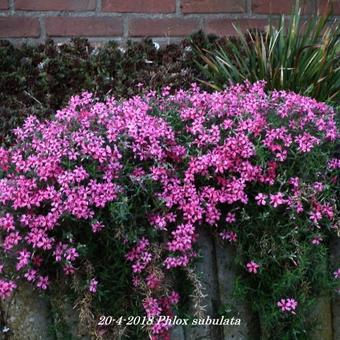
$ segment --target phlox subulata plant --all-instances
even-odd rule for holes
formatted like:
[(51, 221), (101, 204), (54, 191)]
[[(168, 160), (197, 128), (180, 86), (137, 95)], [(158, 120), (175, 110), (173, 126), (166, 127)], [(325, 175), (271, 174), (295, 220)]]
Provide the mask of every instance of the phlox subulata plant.
[[(333, 155), (339, 135), (335, 121), (335, 111), (327, 105), (291, 92), (276, 91), (266, 94), (264, 81), (233, 86), (221, 92), (208, 93), (193, 85), (189, 91), (179, 90), (172, 94), (165, 87), (160, 95), (153, 92), (122, 101), (111, 98), (99, 103), (89, 92), (73, 97), (67, 107), (57, 112), (53, 119), (42, 121), (30, 116), (22, 126), (14, 130), (16, 141), (9, 149), (1, 149), (0, 207), (1, 211), (0, 223), (4, 264), (1, 268), (0, 295), (6, 299), (16, 287), (18, 280), (30, 281), (37, 289), (47, 290), (60, 270), (68, 277), (76, 274), (93, 247), (104, 246), (109, 237), (115, 238), (125, 248), (124, 262), (131, 267), (131, 286), (139, 294), (146, 316), (154, 320), (148, 327), (154, 339), (169, 337), (169, 325), (158, 320), (161, 315), (173, 316), (181, 298), (180, 292), (175, 291), (173, 273), (182, 268), (192, 266), (192, 261), (199, 253), (196, 243), (201, 228), (206, 228), (221, 241), (233, 243), (237, 250), (236, 261), (243, 273), (244, 291), (259, 291), (254, 298), (254, 310), (274, 314), (271, 327), (284, 330), (287, 324), (301, 327), (293, 318), (303, 318), (305, 300), (313, 296), (313, 290), (303, 291), (306, 280), (313, 285), (324, 272), (309, 276), (320, 256), (324, 255), (327, 238), (338, 231), (336, 203), (336, 173), (340, 166), (340, 160)], [(91, 294), (101, 293), (101, 272), (95, 272), (88, 283)], [(306, 255), (319, 254), (306, 263)]]

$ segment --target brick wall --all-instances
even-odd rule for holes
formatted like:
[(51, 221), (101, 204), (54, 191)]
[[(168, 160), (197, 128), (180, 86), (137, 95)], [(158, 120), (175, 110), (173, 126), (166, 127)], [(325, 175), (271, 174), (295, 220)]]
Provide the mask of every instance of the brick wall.
[[(153, 38), (161, 43), (177, 40), (195, 31), (202, 29), (209, 33), (215, 33), (221, 35), (232, 35), (234, 30), (231, 23), (236, 23), (243, 29), (250, 27), (262, 27), (266, 25), (269, 14), (276, 15), (283, 13), (289, 13), (294, 0), (150, 0), (0, 0), (0, 38), (6, 38), (18, 43), (25, 42), (41, 42), (50, 37), (58, 41), (63, 41), (75, 36), (87, 37), (90, 41), (100, 42), (112, 39), (123, 42), (129, 39), (139, 39), (146, 36)], [(335, 15), (340, 15), (340, 0), (305, 0), (303, 6), (303, 13), (307, 15), (314, 15), (319, 11), (324, 11), (331, 4)]]

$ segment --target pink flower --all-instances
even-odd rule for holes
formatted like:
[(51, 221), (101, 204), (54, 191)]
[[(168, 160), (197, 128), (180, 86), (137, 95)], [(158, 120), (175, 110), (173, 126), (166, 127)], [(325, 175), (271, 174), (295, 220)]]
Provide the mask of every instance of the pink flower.
[(295, 314), (296, 306), (297, 308), (298, 303), (295, 299), (291, 298), (286, 298), (288, 299), (281, 299), (281, 300), (277, 302), (278, 307), (280, 307), (281, 311), (285, 312), (289, 312), (293, 314)]
[(322, 213), (320, 211), (314, 210), (316, 211), (312, 211), (308, 214), (310, 215), (310, 220), (315, 223), (317, 224), (319, 220), (323, 219), (322, 218)]
[(144, 168), (138, 167), (136, 168), (132, 171), (131, 176), (136, 178), (138, 179), (144, 176), (145, 176), (146, 173), (145, 172), (143, 169)]
[(271, 194), (270, 197), (270, 204), (275, 208), (285, 203), (284, 196), (284, 194), (280, 192), (276, 193), (278, 194)]
[(328, 163), (328, 167), (331, 169), (340, 169), (340, 159), (332, 158), (334, 159), (330, 159)]
[(0, 148), (0, 170), (5, 171), (7, 171), (9, 168), (9, 152), (3, 148), (1, 146)]
[(149, 265), (152, 260), (152, 255), (148, 250), (148, 248), (150, 243), (147, 239), (143, 238), (138, 241), (138, 242), (136, 246), (126, 255), (126, 259), (132, 262), (133, 262), (132, 267), (133, 274), (134, 273), (140, 273)]
[(89, 286), (89, 291), (92, 293), (96, 293), (97, 289), (98, 281), (94, 278), (92, 279), (91, 280)]
[(134, 287), (136, 287), (140, 286), (142, 281), (141, 281), (140, 277), (134, 275), (132, 278), (132, 283)]
[(0, 298), (3, 299), (4, 299), (10, 296), (15, 288), (17, 287), (15, 283), (12, 281), (7, 281), (3, 279), (0, 279)]
[(190, 255), (184, 254), (186, 255), (178, 256), (180, 257), (168, 256), (164, 261), (164, 266), (168, 269), (179, 267), (186, 267), (189, 263), (190, 260), (192, 256)]
[(236, 221), (236, 217), (234, 213), (229, 212), (226, 217), (226, 222), (228, 223), (232, 223)]
[(76, 249), (74, 248), (70, 248), (66, 250), (65, 254), (65, 258), (70, 261), (72, 261), (76, 260), (76, 259), (79, 255)]
[(146, 312), (148, 318), (154, 317), (160, 315), (161, 311), (161, 307), (160, 307), (158, 302), (157, 299), (150, 297), (143, 299), (143, 306)]
[(16, 270), (18, 271), (24, 267), (28, 264), (32, 254), (25, 249), (19, 252), (19, 256), (17, 257), (18, 261), (16, 265)]
[(147, 285), (150, 289), (154, 289), (158, 288), (161, 282), (160, 278), (155, 274), (153, 273), (149, 275), (146, 280), (147, 284)]
[(33, 256), (32, 260), (33, 264), (37, 266), (38, 267), (40, 267), (43, 261), (43, 260), (40, 256), (36, 255), (37, 256)]
[(323, 240), (321, 236), (315, 236), (311, 241), (311, 243), (315, 245), (319, 245)]
[(101, 231), (105, 227), (104, 224), (98, 221), (95, 222), (91, 224), (91, 225), (93, 233), (96, 233)]
[(180, 299), (180, 297), (178, 293), (174, 291), (172, 291), (172, 292), (168, 297), (168, 299), (169, 303), (173, 305), (178, 304), (178, 303)]
[(33, 269), (31, 269), (27, 271), (24, 275), (24, 276), (27, 280), (27, 281), (31, 282), (35, 281), (37, 273), (37, 271)]
[(66, 265), (65, 265), (63, 269), (65, 274), (65, 275), (69, 275), (74, 274), (75, 270), (75, 269), (72, 265), (68, 264)]
[(4, 217), (0, 217), (0, 229), (2, 229), (8, 232), (11, 231), (15, 230), (15, 225), (13, 216), (11, 214), (7, 213)]
[(320, 140), (317, 138), (306, 132), (303, 133), (303, 134), (296, 137), (295, 136), (295, 141), (298, 145), (298, 150), (303, 153), (309, 152), (314, 146), (320, 143)]
[(340, 268), (338, 268), (333, 274), (336, 279), (340, 278)]
[(224, 232), (220, 232), (219, 235), (221, 238), (221, 239), (230, 241), (231, 242), (235, 242), (237, 239), (237, 234), (233, 231), (222, 231)]
[(247, 263), (246, 267), (247, 267), (248, 272), (253, 273), (257, 273), (258, 269), (261, 266), (259, 265), (253, 261), (249, 261), (251, 262)]
[(13, 247), (17, 246), (22, 239), (22, 238), (19, 233), (20, 232), (12, 232), (7, 235), (9, 236), (6, 236), (4, 241), (3, 244), (3, 248), (7, 251), (11, 250)]
[(166, 230), (167, 222), (165, 216), (155, 215), (150, 217), (150, 222), (154, 227), (157, 230)]
[(322, 192), (324, 189), (324, 184), (319, 182), (315, 182), (313, 185), (313, 189), (318, 192)]
[(173, 239), (169, 242), (168, 243), (168, 249), (173, 252), (175, 251), (179, 251), (183, 252), (191, 249), (193, 243), (195, 239), (195, 229), (193, 225), (191, 224), (181, 224), (171, 233), (173, 237)]
[(260, 193), (255, 197), (256, 202), (257, 200), (257, 205), (266, 205), (266, 203), (267, 195)]
[(298, 188), (299, 186), (300, 181), (299, 177), (293, 177), (291, 178), (290, 178), (288, 182), (290, 183), (288, 184), (291, 184), (294, 188)]
[(37, 287), (41, 289), (46, 290), (48, 286), (49, 283), (48, 276), (42, 277), (44, 276), (39, 276), (38, 278)]

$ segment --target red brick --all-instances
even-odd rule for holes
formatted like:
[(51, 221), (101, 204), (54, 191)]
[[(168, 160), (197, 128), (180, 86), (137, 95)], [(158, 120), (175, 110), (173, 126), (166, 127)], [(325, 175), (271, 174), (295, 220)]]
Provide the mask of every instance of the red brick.
[(149, 36), (153, 37), (174, 36), (186, 36), (199, 29), (199, 24), (197, 20), (193, 19), (185, 19), (169, 18), (155, 19), (137, 18), (135, 19), (131, 19), (129, 23), (129, 36), (136, 37), (140, 37)]
[(223, 13), (240, 12), (244, 12), (246, 8), (245, 0), (182, 0), (181, 5), (182, 12), (186, 14), (189, 13)]
[(103, 11), (108, 12), (120, 12), (141, 13), (168, 13), (175, 12), (176, 8), (176, 0), (103, 0), (102, 7)]
[(244, 32), (248, 29), (255, 28), (262, 29), (268, 24), (268, 20), (264, 19), (212, 19), (207, 21), (205, 32), (215, 34), (221, 36), (234, 36), (238, 34), (234, 29), (233, 24), (238, 27)]
[(46, 31), (49, 36), (57, 37), (72, 36), (100, 37), (121, 36), (123, 33), (123, 23), (121, 18), (113, 17), (48, 17), (46, 20)]
[(5, 10), (9, 8), (8, 1), (6, 0), (0, 0), (0, 10)]
[(340, 0), (318, 0), (317, 6), (320, 14), (324, 14), (328, 12), (330, 10), (333, 15), (340, 15)]
[[(295, 3), (295, 0), (288, 0), (284, 1), (276, 0), (253, 0), (252, 5), (252, 10), (254, 13), (269, 14), (290, 14)], [(306, 0), (304, 1), (300, 1), (302, 9), (303, 14), (313, 14), (315, 11), (314, 0)]]
[(15, 10), (40, 11), (82, 11), (95, 10), (96, 6), (96, 0), (15, 0)]
[(0, 17), (0, 37), (8, 38), (23, 37), (40, 37), (40, 26), (38, 18), (20, 17)]

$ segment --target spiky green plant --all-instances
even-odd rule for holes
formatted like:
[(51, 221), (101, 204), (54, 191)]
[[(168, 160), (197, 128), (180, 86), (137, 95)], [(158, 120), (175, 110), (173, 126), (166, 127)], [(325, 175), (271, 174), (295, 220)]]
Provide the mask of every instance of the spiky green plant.
[(201, 60), (197, 62), (206, 79), (202, 81), (215, 89), (220, 89), (232, 83), (239, 83), (247, 79), (252, 82), (263, 79), (267, 81), (267, 89), (280, 89), (291, 90), (322, 101), (339, 102), (340, 89), (339, 36), (340, 31), (337, 21), (331, 17), (330, 13), (320, 16), (311, 17), (306, 21), (301, 14), (301, 9), (297, 1), (289, 19), (282, 15), (278, 24), (270, 20), (269, 24), (265, 31), (249, 30), (244, 33), (235, 26), (236, 34), (236, 39), (231, 39), (228, 44), (220, 47), (215, 50), (201, 50)]

